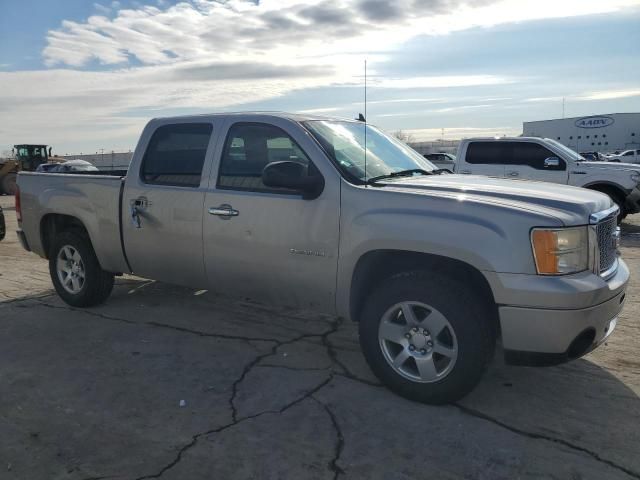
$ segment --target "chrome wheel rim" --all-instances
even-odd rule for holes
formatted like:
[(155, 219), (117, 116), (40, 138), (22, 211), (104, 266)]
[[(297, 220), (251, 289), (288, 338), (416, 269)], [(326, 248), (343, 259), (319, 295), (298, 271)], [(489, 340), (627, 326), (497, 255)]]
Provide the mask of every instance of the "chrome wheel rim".
[(61, 284), (66, 291), (72, 294), (78, 294), (82, 289), (84, 285), (86, 276), (84, 264), (80, 255), (77, 249), (70, 245), (66, 245), (59, 250), (56, 261), (56, 267), (58, 278)]
[(378, 336), (380, 347), (386, 360), (393, 370), (405, 378), (417, 383), (430, 383), (442, 380), (450, 373), (455, 365), (458, 355), (458, 342), (452, 326), (443, 314), (429, 305), (418, 302), (407, 301), (396, 304), (386, 311), (379, 324)]

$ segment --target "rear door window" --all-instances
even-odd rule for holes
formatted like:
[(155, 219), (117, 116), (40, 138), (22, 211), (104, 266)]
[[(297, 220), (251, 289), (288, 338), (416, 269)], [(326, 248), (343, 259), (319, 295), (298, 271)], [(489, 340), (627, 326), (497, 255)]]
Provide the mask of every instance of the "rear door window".
[(213, 127), (208, 123), (186, 123), (160, 126), (153, 134), (143, 158), (141, 170), (141, 178), (143, 182), (148, 184), (169, 185), (185, 187), (196, 187), (200, 185), (204, 162)]
[(495, 164), (504, 165), (509, 163), (512, 156), (512, 145), (508, 142), (471, 142), (467, 148), (466, 157), (466, 162), (470, 164)]

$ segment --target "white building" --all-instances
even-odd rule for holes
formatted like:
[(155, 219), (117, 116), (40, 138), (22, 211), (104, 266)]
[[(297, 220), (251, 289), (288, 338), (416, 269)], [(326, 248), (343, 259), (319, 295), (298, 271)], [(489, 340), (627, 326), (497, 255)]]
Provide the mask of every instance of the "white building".
[(640, 113), (616, 113), (599, 115), (528, 122), (523, 122), (523, 135), (541, 137), (554, 139), (578, 152), (609, 152), (640, 148)]

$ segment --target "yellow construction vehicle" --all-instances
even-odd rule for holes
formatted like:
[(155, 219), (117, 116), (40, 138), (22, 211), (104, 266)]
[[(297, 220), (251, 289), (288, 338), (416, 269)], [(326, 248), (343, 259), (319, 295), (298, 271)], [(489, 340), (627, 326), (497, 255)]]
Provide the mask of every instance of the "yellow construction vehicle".
[(20, 144), (14, 146), (13, 150), (14, 158), (0, 160), (0, 194), (4, 193), (10, 195), (15, 195), (17, 174), (18, 171), (35, 171), (40, 164), (58, 160), (59, 158), (51, 159), (51, 148), (46, 145)]

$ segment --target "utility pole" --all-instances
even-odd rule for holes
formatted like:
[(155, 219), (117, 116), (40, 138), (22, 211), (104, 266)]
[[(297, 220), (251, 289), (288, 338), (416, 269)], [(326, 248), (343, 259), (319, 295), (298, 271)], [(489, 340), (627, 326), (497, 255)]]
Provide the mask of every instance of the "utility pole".
[(562, 117), (564, 120), (565, 116), (565, 97), (563, 97), (562, 100)]

